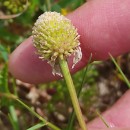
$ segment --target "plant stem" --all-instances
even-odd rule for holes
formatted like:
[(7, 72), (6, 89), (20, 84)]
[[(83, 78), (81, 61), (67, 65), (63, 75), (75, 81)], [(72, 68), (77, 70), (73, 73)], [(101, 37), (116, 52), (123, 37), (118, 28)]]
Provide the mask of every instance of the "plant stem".
[(64, 77), (69, 91), (73, 106), (78, 120), (79, 124), (82, 129), (82, 130), (86, 130), (87, 129), (86, 126), (85, 122), (83, 118), (83, 117), (79, 104), (75, 88), (71, 77), (67, 62), (68, 61), (64, 60), (59, 59), (59, 63)]
[[(82, 78), (83, 76), (81, 83), (81, 85), (77, 93), (77, 97), (79, 98), (81, 91), (85, 82), (85, 78), (89, 69), (90, 69), (90, 65), (91, 67), (90, 63), (92, 59), (92, 53), (91, 53), (86, 67), (85, 68), (84, 73), (83, 71), (83, 75)], [(76, 116), (74, 110), (73, 110), (70, 117), (69, 123), (67, 128), (69, 129), (67, 130), (72, 130), (72, 127), (74, 123), (75, 117)]]
[[(8, 105), (9, 113), (9, 118), (11, 123), (14, 130), (20, 130), (19, 124), (17, 116), (14, 105), (12, 104), (14, 103), (12, 103)], [(4, 89), (3, 93), (0, 93), (0, 96), (7, 95), (7, 97), (10, 97), (10, 92), (8, 84), (8, 65), (7, 61), (4, 68), (2, 69), (4, 69), (3, 72), (4, 70), (3, 77), (3, 84), (2, 84), (4, 88)]]
[(51, 11), (51, 4), (50, 0), (46, 0), (47, 11)]
[(96, 113), (104, 124), (105, 124), (107, 128), (110, 128), (109, 124), (108, 124), (101, 114), (100, 115), (99, 111), (96, 110)]
[(16, 108), (12, 105), (9, 105), (10, 116), (10, 120), (14, 130), (20, 130), (17, 116), (15, 109)]
[(109, 55), (111, 59), (117, 68), (120, 73), (124, 79), (124, 80), (129, 88), (130, 88), (130, 82), (129, 81), (123, 72), (120, 67), (117, 63), (113, 56), (109, 53)]
[[(53, 124), (49, 122), (41, 116), (34, 111), (22, 101), (15, 96), (16, 95), (10, 94), (6, 94), (0, 93), (0, 97), (3, 96), (7, 97), (7, 98), (16, 100), (18, 102), (28, 110), (35, 116), (40, 120), (46, 125), (54, 130), (62, 130)], [(16, 114), (14, 112), (14, 108), (11, 108), (10, 112), (11, 110), (11, 117), (12, 115), (11, 119), (12, 118), (16, 121), (17, 121), (17, 117), (13, 114)], [(13, 121), (12, 123), (14, 124)]]

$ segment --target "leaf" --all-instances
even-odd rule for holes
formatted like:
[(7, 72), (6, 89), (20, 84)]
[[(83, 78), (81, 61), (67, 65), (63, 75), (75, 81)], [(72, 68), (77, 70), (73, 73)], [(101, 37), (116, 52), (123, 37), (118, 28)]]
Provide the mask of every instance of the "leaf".
[(20, 130), (17, 116), (14, 105), (11, 105), (11, 104), (7, 107), (9, 108), (9, 112), (10, 112), (8, 116), (9, 116), (9, 119), (13, 127), (13, 130)]
[(6, 63), (5, 65), (1, 71), (0, 72), (0, 92), (9, 92), (8, 87), (8, 67)]
[[(9, 92), (8, 85), (8, 67), (6, 63), (5, 65), (1, 71), (0, 72), (0, 92), (3, 93), (8, 93)], [(3, 106), (9, 105), (9, 101), (6, 97), (2, 97), (1, 99), (0, 97), (1, 101), (0, 99), (0, 105)]]
[(8, 59), (8, 52), (6, 48), (2, 45), (0, 43), (0, 53), (2, 57), (5, 61), (6, 63)]
[(85, 1), (83, 0), (61, 0), (57, 3), (63, 8), (64, 8), (68, 7), (66, 8), (70, 7), (71, 9), (72, 10), (73, 10), (82, 5)]
[(58, 4), (54, 4), (51, 9), (51, 11), (61, 12), (61, 6)]
[(26, 130), (35, 130), (45, 126), (47, 125), (42, 122), (40, 123), (38, 123), (38, 124), (31, 127)]
[[(10, 93), (8, 87), (8, 66), (6, 62), (5, 65), (1, 71), (0, 72), (0, 91), (2, 98), (0, 98), (0, 106), (7, 106), (8, 110), (9, 108), (10, 115), (9, 113), (9, 118), (14, 129), (15, 130), (20, 130), (18, 129), (19, 127), (17, 116), (15, 112), (15, 109), (13, 104), (11, 103), (13, 103), (10, 99), (9, 101), (10, 97), (9, 99)], [(7, 98), (6, 96), (7, 94)]]
[[(1, 27), (0, 28), (0, 37), (5, 40), (9, 42), (16, 42), (16, 40), (20, 37), (18, 35), (14, 34), (13, 33), (8, 31), (5, 27), (5, 26)], [(1, 44), (1, 43), (0, 42), (0, 44)]]

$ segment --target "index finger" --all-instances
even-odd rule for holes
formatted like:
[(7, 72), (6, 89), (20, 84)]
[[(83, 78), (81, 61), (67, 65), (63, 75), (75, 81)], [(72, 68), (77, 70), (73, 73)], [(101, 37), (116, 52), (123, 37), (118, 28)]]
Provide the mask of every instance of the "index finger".
[[(130, 1), (128, 0), (96, 0), (92, 0), (90, 1), (89, 1), (81, 7), (67, 16), (78, 29), (79, 34), (81, 35), (81, 39), (80, 39), (83, 56), (82, 60), (77, 64), (73, 70), (72, 70), (70, 66), (70, 71), (74, 72), (80, 69), (86, 65), (91, 52), (93, 56), (93, 60), (104, 60), (108, 58), (109, 57), (108, 53), (110, 53), (114, 56), (117, 56), (130, 50)], [(35, 49), (32, 44), (32, 38), (30, 37), (17, 48), (10, 57), (9, 65), (10, 71), (15, 77), (25, 82), (34, 83), (38, 83), (51, 81), (57, 79), (58, 77), (52, 75), (52, 70), (50, 66), (45, 62), (47, 61), (41, 61), (35, 53)], [(71, 57), (69, 60), (69, 64), (71, 67)]]

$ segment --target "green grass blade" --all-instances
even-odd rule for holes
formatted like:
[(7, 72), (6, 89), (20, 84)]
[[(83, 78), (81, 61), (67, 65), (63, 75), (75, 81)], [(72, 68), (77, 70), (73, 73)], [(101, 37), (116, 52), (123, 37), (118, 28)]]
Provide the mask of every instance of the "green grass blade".
[(62, 130), (53, 124), (44, 119), (44, 118), (31, 109), (31, 108), (19, 99), (16, 99), (16, 101), (17, 101), (28, 110), (35, 116), (45, 124), (49, 127), (53, 129), (54, 130)]
[(91, 65), (90, 65), (92, 58), (92, 53), (91, 53), (89, 58), (88, 63), (86, 67), (85, 71), (83, 75), (83, 79), (81, 83), (81, 86), (78, 92), (78, 98), (80, 95), (80, 93), (85, 82), (85, 78), (87, 74), (88, 70), (89, 70)]
[(50, 0), (46, 0), (47, 11), (51, 11), (51, 1)]
[[(11, 103), (10, 102), (8, 99), (2, 96), (0, 103), (1, 106), (5, 106), (3, 105), (7, 106), (7, 107), (9, 111), (9, 118), (11, 123), (14, 130), (19, 130), (19, 125), (17, 117), (15, 110), (15, 108), (13, 104)], [(0, 74), (1, 75), (0, 80), (0, 96), (3, 95), (7, 95), (7, 97), (10, 97), (10, 92), (8, 86), (8, 66), (6, 62), (5, 65)]]
[(99, 112), (100, 111), (96, 110), (96, 114), (98, 115), (101, 120), (105, 125), (107, 128), (110, 128), (109, 124), (107, 122)]
[(125, 75), (122, 71), (120, 67), (117, 63), (113, 56), (109, 53), (111, 59), (117, 68), (120, 73), (124, 79), (125, 82), (130, 89), (130, 83), (126, 76)]
[(38, 124), (31, 127), (26, 130), (35, 130), (45, 126), (47, 125), (42, 122), (40, 123), (38, 123)]
[(9, 108), (10, 115), (9, 113), (9, 118), (14, 130), (20, 130), (19, 127), (18, 119), (16, 114), (15, 109), (13, 105), (10, 105)]
[(7, 48), (0, 43), (0, 57), (2, 57), (6, 63), (8, 60), (8, 52)]
[(46, 123), (48, 122), (34, 111), (27, 105), (19, 99), (16, 99), (16, 101), (17, 101), (28, 110), (35, 116), (40, 120), (44, 122), (42, 123)]
[(6, 62), (3, 68), (0, 72), (0, 92), (7, 93), (9, 93), (8, 84), (8, 66)]

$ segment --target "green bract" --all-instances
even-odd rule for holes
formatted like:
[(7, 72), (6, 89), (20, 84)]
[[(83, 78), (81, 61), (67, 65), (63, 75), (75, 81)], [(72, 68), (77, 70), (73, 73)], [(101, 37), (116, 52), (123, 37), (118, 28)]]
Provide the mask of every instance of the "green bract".
[(55, 12), (46, 12), (40, 16), (34, 25), (32, 33), (33, 35), (33, 41), (34, 45), (36, 48), (40, 58), (48, 61), (48, 62), (53, 68), (53, 72), (54, 74), (57, 73), (57, 67), (58, 59), (67, 59), (72, 53), (74, 57), (73, 60), (73, 66), (81, 59), (82, 55), (81, 50), (79, 46), (80, 45), (79, 38), (80, 37), (77, 32), (77, 29), (72, 25), (71, 21), (59, 13)]

